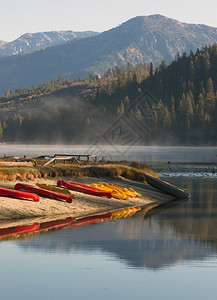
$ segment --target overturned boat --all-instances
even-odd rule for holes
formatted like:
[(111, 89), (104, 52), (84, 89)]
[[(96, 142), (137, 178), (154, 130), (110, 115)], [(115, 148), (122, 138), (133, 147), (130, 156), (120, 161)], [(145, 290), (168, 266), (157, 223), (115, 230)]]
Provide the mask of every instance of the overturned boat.
[(145, 174), (145, 178), (147, 183), (155, 188), (156, 188), (161, 191), (168, 194), (173, 196), (177, 198), (188, 198), (191, 196), (187, 192), (179, 188), (174, 186), (169, 183), (153, 177)]

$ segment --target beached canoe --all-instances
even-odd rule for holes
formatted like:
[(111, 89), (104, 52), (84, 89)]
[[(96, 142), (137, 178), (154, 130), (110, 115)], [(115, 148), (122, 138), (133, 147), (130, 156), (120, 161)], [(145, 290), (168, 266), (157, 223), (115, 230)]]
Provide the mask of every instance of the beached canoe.
[(129, 189), (125, 188), (112, 184), (104, 182), (100, 182), (92, 184), (94, 186), (104, 190), (108, 189), (110, 190), (113, 197), (116, 198), (130, 200), (128, 199), (133, 198), (137, 197), (137, 198), (141, 197), (141, 194), (137, 193), (134, 189), (130, 188)]
[(105, 191), (110, 192), (113, 198), (128, 200), (131, 198), (127, 196), (126, 197), (125, 193), (122, 192), (111, 188), (106, 186), (102, 184), (92, 183), (91, 187), (92, 186)]
[(78, 183), (77, 182), (67, 181), (69, 183), (73, 185), (74, 186), (82, 187), (83, 188), (94, 191), (98, 192), (101, 191), (101, 192), (104, 191), (91, 185)]
[(77, 197), (75, 196), (77, 195), (72, 194), (68, 189), (64, 188), (51, 185), (48, 184), (36, 183), (37, 186), (43, 189), (44, 189), (60, 193), (70, 196), (73, 198)]
[(14, 198), (22, 200), (32, 200), (36, 202), (39, 202), (40, 198), (37, 194), (21, 191), (19, 191), (12, 189), (4, 188), (0, 187), (0, 196), (8, 197), (10, 198)]
[(145, 178), (147, 182), (147, 183), (156, 188), (168, 194), (176, 197), (177, 198), (189, 198), (190, 196), (191, 195), (187, 193), (183, 190), (176, 187), (167, 182), (157, 179), (151, 176), (145, 174)]
[(110, 188), (112, 188), (118, 191), (120, 191), (126, 194), (126, 196), (128, 196), (130, 198), (141, 197), (141, 194), (139, 194), (134, 190), (131, 188), (129, 189), (118, 186), (110, 183), (105, 183), (103, 182), (98, 184), (102, 184)]
[(83, 184), (79, 184), (75, 182), (59, 180), (57, 183), (58, 186), (63, 186), (67, 188), (68, 189), (79, 192), (91, 195), (103, 197), (103, 196), (108, 198), (112, 198), (112, 196), (110, 192), (105, 191), (98, 189), (94, 187), (88, 186)]
[(44, 189), (36, 187), (34, 187), (30, 185), (18, 183), (18, 184), (15, 185), (15, 189), (19, 190), (23, 190), (32, 192), (37, 194), (43, 197), (50, 198), (50, 199), (63, 200), (69, 203), (72, 203), (72, 197), (64, 194), (52, 191), (51, 191)]

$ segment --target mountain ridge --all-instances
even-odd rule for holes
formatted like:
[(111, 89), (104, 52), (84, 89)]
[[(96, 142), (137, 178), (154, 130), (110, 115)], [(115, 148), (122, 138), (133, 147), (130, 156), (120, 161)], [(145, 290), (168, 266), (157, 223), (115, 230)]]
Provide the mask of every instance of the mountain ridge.
[(128, 62), (134, 64), (152, 62), (155, 66), (160, 64), (162, 60), (166, 60), (168, 64), (173, 60), (177, 54), (185, 52), (189, 53), (208, 44), (212, 44), (217, 41), (217, 28), (212, 27), (205, 25), (189, 24), (180, 22), (176, 20), (159, 15), (153, 15), (149, 16), (140, 16), (130, 19), (119, 26), (106, 31), (94, 36), (80, 39), (74, 39), (63, 44), (46, 48), (32, 53), (6, 57), (0, 59), (0, 93), (7, 89), (12, 89), (26, 85), (32, 86), (35, 84), (39, 84), (47, 79), (57, 79), (58, 75), (61, 74), (70, 79), (76, 79), (78, 76), (83, 77), (90, 72), (97, 74), (102, 74), (109, 68), (124, 65)]
[(70, 30), (66, 31), (49, 31), (33, 33), (26, 33), (22, 35), (16, 39), (10, 42), (0, 40), (0, 57), (21, 54), (31, 52), (43, 49), (48, 47), (53, 46), (67, 42), (74, 39), (84, 38), (96, 35), (100, 33), (92, 31), (77, 32)]

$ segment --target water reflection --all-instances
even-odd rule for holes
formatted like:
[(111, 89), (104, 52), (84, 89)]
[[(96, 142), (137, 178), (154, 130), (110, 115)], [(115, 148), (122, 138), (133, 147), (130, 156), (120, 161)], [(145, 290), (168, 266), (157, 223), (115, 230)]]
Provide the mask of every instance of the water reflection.
[[(130, 299), (134, 298), (161, 299), (178, 299), (215, 299), (217, 291), (216, 286), (216, 272), (217, 262), (216, 245), (217, 239), (216, 228), (217, 178), (174, 178), (170, 177), (165, 180), (182, 187), (192, 194), (191, 200), (179, 203), (173, 202), (174, 206), (153, 208), (149, 211), (141, 210), (131, 217), (105, 221), (72, 228), (59, 230), (58, 227), (47, 227), (55, 224), (44, 224), (44, 230), (20, 235), (20, 239), (0, 243), (2, 262), (1, 291), (2, 299), (59, 299), (99, 299), (115, 299), (119, 298)], [(149, 161), (148, 155), (143, 155), (144, 160)], [(209, 156), (205, 150), (205, 155), (208, 161)], [(173, 161), (168, 155), (163, 161), (167, 159)], [(34, 279), (37, 278), (37, 285)]]
[[(109, 220), (113, 220), (131, 216), (141, 209), (140, 207), (131, 207), (109, 212), (103, 214), (99, 214), (80, 218), (76, 218), (68, 217), (63, 219), (59, 219), (48, 221), (48, 217), (46, 218), (40, 218), (36, 219), (38, 221), (42, 219), (47, 220), (47, 221), (36, 222), (32, 223), (34, 219), (29, 219), (28, 223), (32, 222), (31, 225), (24, 223), (28, 221), (23, 219), (16, 221), (9, 221), (9, 224), (13, 224), (13, 225), (5, 227), (7, 223), (2, 222), (0, 230), (0, 241), (7, 239), (5, 238), (14, 239), (27, 238), (31, 237), (33, 233), (37, 234), (41, 232), (49, 232), (54, 229), (65, 229), (76, 228), (81, 226), (93, 224), (103, 222)], [(145, 208), (146, 212), (154, 206), (150, 205)]]
[(216, 248), (217, 242), (217, 231), (216, 233), (217, 223), (217, 180), (212, 178), (200, 179), (196, 178), (178, 179), (174, 178), (169, 181), (175, 184), (178, 182), (183, 185), (185, 185), (190, 193), (192, 193), (192, 200), (186, 205), (181, 206), (178, 211), (170, 215), (165, 213), (164, 218), (159, 220), (161, 225), (162, 226), (170, 224), (174, 229), (178, 233), (184, 235), (188, 235), (189, 237), (204, 243), (206, 245), (212, 245), (212, 247)]
[(61, 253), (92, 252), (99, 250), (103, 252), (112, 254), (116, 259), (125, 261), (129, 266), (136, 267), (143, 267), (155, 269), (170, 265), (178, 261), (189, 259), (198, 259), (204, 257), (208, 254), (213, 253), (212, 249), (204, 248), (199, 241), (192, 239), (185, 235), (184, 236), (177, 234), (171, 226), (163, 224), (159, 220), (154, 218), (146, 219), (140, 214), (139, 216), (105, 223), (98, 225), (94, 225), (53, 232), (53, 234), (45, 236), (41, 235), (37, 237), (37, 241), (29, 241), (21, 243), (20, 246), (26, 250), (37, 251), (52, 253)]
[[(174, 202), (172, 207), (166, 206), (147, 211), (148, 210), (141, 211), (131, 217), (99, 224), (86, 226), (53, 232), (51, 235), (40, 235), (30, 240), (19, 243), (20, 247), (26, 250), (54, 253), (74, 253), (78, 251), (86, 253), (93, 252), (99, 250), (103, 252), (112, 254), (116, 259), (124, 261), (128, 265), (132, 267), (157, 269), (188, 260), (202, 260), (210, 256), (216, 256), (217, 235), (216, 230), (217, 221), (216, 180), (212, 179), (198, 179), (192, 178), (187, 181), (183, 180), (178, 182), (192, 193), (192, 200), (185, 202)], [(172, 183), (176, 184), (175, 178)]]
[[(18, 238), (16, 242), (21, 249), (25, 249), (25, 251), (47, 253), (94, 253), (98, 251), (112, 255), (115, 259), (123, 261), (126, 265), (136, 268), (141, 268), (160, 269), (177, 263), (189, 260), (202, 260), (212, 256), (216, 256), (217, 242), (217, 234), (216, 230), (217, 222), (216, 179), (180, 178), (170, 178), (171, 183), (180, 185), (187, 189), (192, 195), (191, 201), (175, 201), (160, 207), (149, 206), (139, 210), (138, 209), (121, 211), (75, 220), (69, 217), (62, 220), (43, 222), (31, 234), (21, 234), (17, 237), (26, 239), (21, 241)], [(0, 230), (0, 234), (5, 232)], [(56, 230), (60, 228), (64, 230)]]

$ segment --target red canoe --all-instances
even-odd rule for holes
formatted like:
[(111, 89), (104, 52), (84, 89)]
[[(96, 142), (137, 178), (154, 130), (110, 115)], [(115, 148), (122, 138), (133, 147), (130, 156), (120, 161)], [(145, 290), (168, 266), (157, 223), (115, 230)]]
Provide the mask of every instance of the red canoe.
[(33, 225), (19, 226), (7, 228), (0, 229), (0, 237), (6, 237), (19, 234), (27, 233), (35, 231), (39, 228), (40, 224), (38, 223), (34, 223)]
[(13, 198), (24, 200), (33, 200), (37, 202), (39, 202), (40, 199), (38, 195), (36, 194), (27, 192), (19, 191), (12, 189), (4, 188), (0, 187), (0, 196), (3, 196)]
[(92, 187), (85, 185), (80, 184), (75, 182), (67, 181), (65, 181), (59, 180), (57, 183), (58, 186), (63, 186), (71, 190), (87, 194), (98, 196), (104, 196), (108, 198), (112, 198), (112, 196), (110, 192), (105, 191)]
[(61, 193), (48, 190), (36, 187), (34, 187), (30, 185), (18, 183), (18, 184), (15, 185), (15, 189), (19, 190), (23, 190), (33, 192), (41, 196), (48, 198), (60, 200), (63, 200), (69, 203), (72, 203), (72, 197)]
[(95, 191), (99, 191), (103, 192), (105, 191), (98, 188), (85, 184), (77, 183), (78, 182), (67, 181), (67, 182), (76, 186), (82, 187), (87, 189)]
[[(98, 188), (84, 184), (79, 183), (70, 181), (66, 181), (69, 183), (73, 185), (74, 186), (80, 187), (82, 188), (86, 188), (84, 189), (89, 190), (97, 192), (105, 193), (105, 191), (100, 189), (101, 188)], [(108, 193), (107, 191), (106, 194)]]
[(99, 191), (103, 193), (110, 194), (110, 192), (106, 192), (106, 191), (99, 188), (97, 188), (93, 186), (88, 185), (75, 182), (69, 181), (67, 181), (67, 182), (76, 186), (85, 188), (86, 189), (94, 191), (99, 192)]

